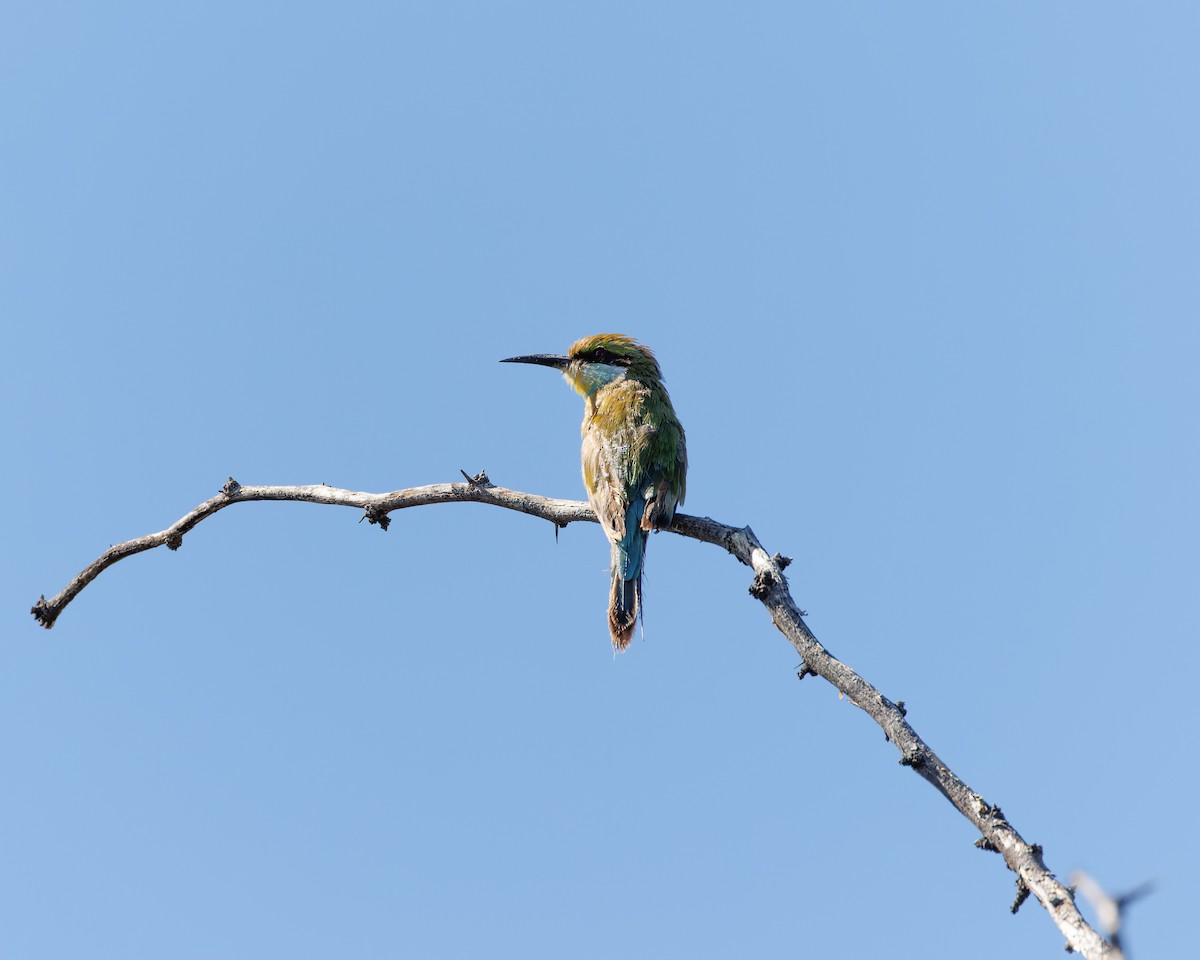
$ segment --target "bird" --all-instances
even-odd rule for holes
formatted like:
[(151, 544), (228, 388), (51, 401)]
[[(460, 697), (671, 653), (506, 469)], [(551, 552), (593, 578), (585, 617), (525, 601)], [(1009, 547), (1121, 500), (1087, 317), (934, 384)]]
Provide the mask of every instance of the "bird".
[(652, 351), (629, 336), (611, 333), (588, 336), (573, 343), (566, 355), (538, 354), (509, 357), (500, 362), (534, 364), (556, 368), (584, 399), (581, 454), (583, 479), (589, 502), (611, 545), (611, 582), (607, 622), (615, 652), (627, 650), (642, 610), (642, 582), (648, 534), (669, 526), (685, 496), (687, 465), (685, 434), (663, 382), (661, 368)]

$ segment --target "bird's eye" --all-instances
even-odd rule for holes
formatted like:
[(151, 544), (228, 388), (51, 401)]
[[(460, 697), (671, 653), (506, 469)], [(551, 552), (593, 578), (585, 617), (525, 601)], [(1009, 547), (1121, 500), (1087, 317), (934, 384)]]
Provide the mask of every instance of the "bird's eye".
[(595, 362), (604, 363), (610, 363), (614, 356), (605, 348), (597, 348), (593, 353), (593, 358)]

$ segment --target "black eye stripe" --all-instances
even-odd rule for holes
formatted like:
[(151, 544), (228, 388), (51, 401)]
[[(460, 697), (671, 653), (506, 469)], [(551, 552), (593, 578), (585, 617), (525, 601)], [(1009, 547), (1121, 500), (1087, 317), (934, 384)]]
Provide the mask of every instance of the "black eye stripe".
[(614, 354), (604, 347), (600, 347), (589, 351), (584, 358), (590, 361), (620, 366), (628, 366), (632, 363), (631, 358), (619, 356)]

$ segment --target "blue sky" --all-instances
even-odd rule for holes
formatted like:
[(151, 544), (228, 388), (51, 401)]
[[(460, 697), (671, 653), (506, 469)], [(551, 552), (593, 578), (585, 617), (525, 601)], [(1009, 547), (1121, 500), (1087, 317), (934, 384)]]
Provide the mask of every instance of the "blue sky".
[(404, 511), (384, 535), (347, 511), (292, 504), (239, 505), (200, 525), (178, 551), (138, 555), (102, 575), (45, 634), (26, 612), (112, 543), (164, 528), (233, 476), (243, 483), (318, 483), (379, 492), (487, 470), (497, 484), (579, 498), (578, 399), (549, 371), (495, 362), (612, 329), (654, 346), (689, 438), (688, 512), (752, 526), (767, 547), (795, 557), (790, 583), (817, 636), (894, 700), (947, 764), (1003, 810), (1063, 878), (1082, 867), (1115, 892), (1157, 881), (1130, 918), (1129, 943), (1140, 956), (1180, 955), (1197, 894), (1190, 680), (1196, 669), (1200, 187), (1193, 4), (491, 4), (42, 4), (7, 6), (0, 35), (0, 311), (6, 319), (2, 405), (7, 450), (0, 689), (0, 955), (15, 957), (528, 957), (1055, 956), (1061, 939), (1036, 904), (1011, 917), (1012, 877), (945, 801), (905, 769), (870, 721), (821, 681), (795, 681), (796, 656), (747, 593), (748, 571), (712, 547), (664, 534), (648, 550), (645, 637), (614, 661), (605, 630), (607, 548), (596, 526), (548, 524), (475, 504)]

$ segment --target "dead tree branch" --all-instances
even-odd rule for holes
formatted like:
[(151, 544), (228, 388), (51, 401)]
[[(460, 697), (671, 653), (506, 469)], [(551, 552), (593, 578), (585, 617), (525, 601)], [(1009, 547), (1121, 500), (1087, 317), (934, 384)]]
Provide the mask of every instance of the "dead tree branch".
[[(790, 559), (768, 553), (749, 527), (736, 528), (710, 519), (677, 514), (671, 532), (722, 547), (754, 572), (750, 594), (763, 603), (776, 626), (803, 658), (799, 676), (818, 675), (834, 685), (845, 697), (872, 717), (900, 753), (900, 762), (928, 782), (980, 831), (979, 848), (1000, 853), (1017, 878), (1018, 896), (1013, 912), (1030, 893), (1039, 900), (1067, 941), (1067, 948), (1092, 960), (1116, 960), (1122, 953), (1086, 922), (1075, 905), (1073, 893), (1046, 868), (1040, 844), (1028, 844), (1002, 814), (999, 806), (988, 803), (954, 774), (906, 721), (904, 703), (891, 701), (848, 666), (831, 655), (809, 630), (788, 588), (783, 571)], [(106, 568), (129, 556), (164, 545), (173, 550), (180, 548), (184, 536), (204, 519), (236, 503), (268, 500), (305, 502), (352, 507), (363, 510), (362, 518), (386, 530), (391, 512), (410, 507), (453, 502), (478, 502), (515, 510), (550, 521), (557, 528), (578, 521), (596, 521), (587, 503), (547, 498), (492, 485), (485, 472), (472, 477), (463, 472), (466, 482), (431, 485), (378, 494), (349, 491), (325, 486), (243, 486), (230, 478), (218, 495), (196, 507), (165, 530), (110, 547), (51, 599), (40, 598), (31, 611), (41, 625), (50, 629), (65, 607)]]

